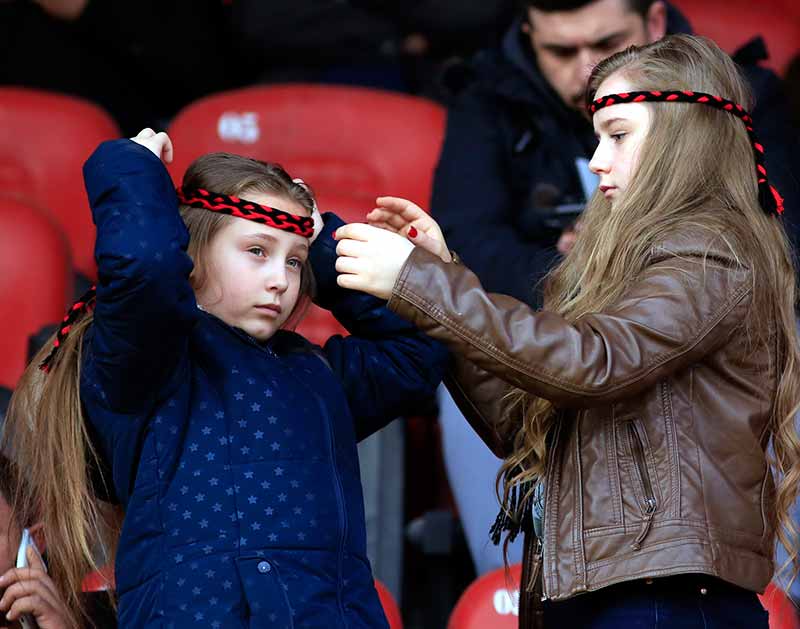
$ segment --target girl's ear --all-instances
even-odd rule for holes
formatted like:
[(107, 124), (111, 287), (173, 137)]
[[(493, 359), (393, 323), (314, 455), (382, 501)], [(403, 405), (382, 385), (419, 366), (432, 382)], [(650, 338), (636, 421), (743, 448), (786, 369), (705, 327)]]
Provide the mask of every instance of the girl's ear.
[(44, 553), (46, 549), (46, 539), (45, 537), (43, 523), (39, 521), (28, 527), (30, 533), (40, 553)]

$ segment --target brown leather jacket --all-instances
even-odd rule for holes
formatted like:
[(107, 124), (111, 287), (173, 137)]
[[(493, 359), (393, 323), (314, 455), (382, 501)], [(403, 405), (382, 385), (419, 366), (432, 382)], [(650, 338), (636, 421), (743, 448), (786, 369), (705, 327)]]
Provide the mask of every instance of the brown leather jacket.
[(725, 253), (689, 234), (654, 249), (651, 264), (617, 304), (601, 313), (584, 316), (572, 325), (554, 313), (537, 312), (509, 297), (484, 292), (476, 276), (461, 264), (447, 264), (417, 248), (406, 263), (394, 287), (390, 308), (448, 346), (456, 357), (448, 386), (466, 417), (498, 456), (508, 455), (509, 435), (499, 435), (495, 422), (505, 413), (503, 397), (511, 385), (551, 400), (560, 412), (547, 462), (543, 549), (541, 560), (532, 535), (526, 538), (520, 604), (520, 627), (534, 627), (532, 583), (541, 561), (543, 597), (558, 600), (627, 580), (687, 573), (711, 574), (749, 590), (762, 592), (773, 575), (773, 484), (765, 453), (776, 381), (774, 352), (749, 348), (741, 326), (750, 306), (752, 275)]

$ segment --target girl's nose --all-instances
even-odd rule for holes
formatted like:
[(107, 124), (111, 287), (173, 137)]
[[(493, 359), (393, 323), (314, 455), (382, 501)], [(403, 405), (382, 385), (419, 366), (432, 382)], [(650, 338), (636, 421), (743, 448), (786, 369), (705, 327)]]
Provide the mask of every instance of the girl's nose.
[(589, 163), (589, 168), (591, 172), (597, 175), (609, 172), (610, 164), (610, 160), (608, 155), (608, 151), (604, 148), (604, 143), (601, 141), (595, 151)]
[(274, 290), (281, 293), (285, 291), (288, 287), (288, 275), (284, 264), (276, 264), (269, 275), (267, 282), (267, 286), (269, 290)]

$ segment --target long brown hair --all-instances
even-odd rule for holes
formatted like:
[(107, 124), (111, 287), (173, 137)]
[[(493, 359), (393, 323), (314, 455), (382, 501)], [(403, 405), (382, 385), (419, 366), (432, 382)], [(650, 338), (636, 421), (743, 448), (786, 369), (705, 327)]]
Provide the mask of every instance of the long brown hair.
[[(5, 420), (0, 451), (8, 454), (20, 472), (20, 480), (14, 493), (13, 508), (21, 522), (42, 521), (47, 543), (50, 574), (72, 614), (71, 623), (77, 627), (90, 618), (80, 596), (82, 579), (114, 555), (121, 522), (121, 513), (98, 500), (97, 492), (106, 493), (108, 480), (99, 473), (104, 467), (92, 443), (89, 427), (83, 417), (80, 396), (80, 370), (84, 336), (94, 317), (88, 313), (74, 324), (47, 373), (38, 368), (50, 351), (55, 335), (40, 350), (24, 373), (13, 394)], [(182, 183), (186, 187), (201, 188), (233, 196), (245, 196), (249, 192), (268, 193), (298, 203), (311, 214), (314, 204), (313, 194), (307, 186), (294, 182), (280, 166), (227, 153), (212, 153), (198, 158), (187, 169)], [(201, 285), (209, 270), (202, 255), (216, 234), (233, 218), (204, 210), (184, 206), (179, 209), (190, 236), (188, 252), (195, 264), (190, 280), (194, 289)], [(300, 293), (303, 301), (308, 301), (313, 285), (310, 268), (303, 268)], [(299, 299), (290, 321), (304, 307)]]
[[(780, 220), (765, 213), (759, 205), (752, 146), (741, 120), (725, 112), (690, 103), (645, 103), (651, 110), (651, 127), (640, 149), (638, 166), (626, 192), (613, 209), (601, 193), (593, 195), (581, 217), (582, 227), (573, 249), (547, 277), (544, 298), (545, 309), (559, 313), (571, 323), (585, 314), (602, 311), (622, 296), (647, 267), (654, 245), (687, 228), (707, 234), (709, 242), (716, 242), (752, 271), (753, 296), (750, 311), (741, 326), (752, 346), (768, 351), (779, 378), (770, 427), (774, 452), (773, 466), (779, 478), (776, 500), (776, 518), (781, 541), (788, 545), (793, 563), (799, 563), (790, 511), (800, 482), (800, 446), (793, 418), (800, 402), (800, 360), (795, 318), (796, 278), (790, 245)], [(586, 102), (591, 102), (600, 84), (613, 75), (623, 75), (635, 90), (695, 90), (718, 95), (751, 108), (751, 95), (734, 62), (709, 39), (677, 34), (643, 47), (632, 47), (599, 63), (589, 79)], [(504, 462), (497, 479), (503, 505), (518, 522), (532, 495), (532, 481), (544, 476), (550, 430), (557, 419), (557, 411), (550, 402), (518, 389), (510, 393), (511, 405), (500, 429), (513, 436), (513, 452)], [(512, 487), (528, 481), (523, 499), (517, 506), (509, 501)]]

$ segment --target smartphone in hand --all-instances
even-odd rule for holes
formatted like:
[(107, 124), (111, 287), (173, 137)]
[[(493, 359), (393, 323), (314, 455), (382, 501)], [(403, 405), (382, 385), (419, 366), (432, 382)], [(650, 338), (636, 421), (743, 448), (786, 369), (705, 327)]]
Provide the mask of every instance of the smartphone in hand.
[[(16, 565), (17, 568), (24, 568), (28, 567), (27, 550), (30, 546), (41, 559), (41, 555), (29, 531), (26, 527), (22, 532), (20, 544), (17, 552)], [(23, 629), (38, 629), (39, 627), (33, 615), (28, 613), (23, 613), (19, 619), (20, 624)]]

